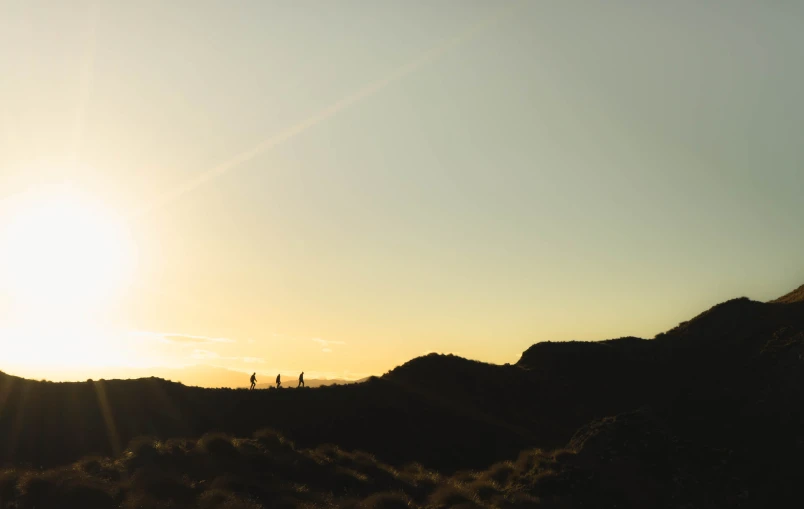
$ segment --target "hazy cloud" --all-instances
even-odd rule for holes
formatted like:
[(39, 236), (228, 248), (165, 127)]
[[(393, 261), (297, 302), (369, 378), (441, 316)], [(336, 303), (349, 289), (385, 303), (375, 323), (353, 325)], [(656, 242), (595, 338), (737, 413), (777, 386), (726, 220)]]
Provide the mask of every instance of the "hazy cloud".
[(322, 346), (322, 352), (326, 353), (330, 353), (333, 351), (330, 347), (333, 345), (343, 345), (346, 343), (342, 341), (337, 341), (327, 340), (319, 338), (313, 338), (310, 340)]
[(216, 338), (200, 336), (175, 335), (162, 336), (167, 341), (177, 343), (234, 343), (235, 340), (227, 338)]
[(266, 360), (256, 357), (222, 356), (216, 352), (202, 349), (196, 349), (191, 353), (190, 357), (197, 360), (206, 360), (227, 361), (240, 362), (248, 364), (264, 364)]
[(204, 350), (197, 349), (192, 352), (191, 357), (195, 359), (202, 359), (206, 360), (211, 359), (221, 359), (220, 355), (215, 352)]
[(235, 343), (235, 339), (194, 335), (177, 333), (153, 332), (145, 331), (134, 331), (129, 333), (129, 336), (150, 338), (159, 340), (163, 342), (175, 344), (195, 344), (218, 343)]
[(323, 340), (325, 339), (317, 338), (310, 339), (314, 342), (318, 343), (323, 346), (338, 345), (343, 345), (346, 343), (342, 341)]

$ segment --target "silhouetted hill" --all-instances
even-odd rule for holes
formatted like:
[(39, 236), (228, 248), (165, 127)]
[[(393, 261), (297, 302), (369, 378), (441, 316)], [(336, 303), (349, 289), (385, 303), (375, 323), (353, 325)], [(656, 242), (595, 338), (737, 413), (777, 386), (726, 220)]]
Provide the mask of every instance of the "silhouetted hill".
[[(3, 375), (0, 379), (0, 401), (4, 402), (0, 416), (0, 457), (5, 463), (53, 466), (72, 461), (86, 454), (109, 455), (119, 451), (123, 444), (140, 435), (152, 435), (160, 438), (195, 437), (212, 430), (247, 436), (266, 425), (282, 430), (303, 447), (329, 441), (350, 448), (362, 448), (376, 453), (388, 461), (419, 461), (445, 468), (486, 465), (504, 451), (512, 454), (533, 439), (529, 436), (506, 436), (496, 444), (492, 440), (500, 434), (509, 435), (506, 423), (466, 422), (462, 415), (385, 380), (374, 378), (364, 383), (308, 389), (235, 390), (194, 388), (158, 379), (97, 381), (78, 383), (54, 383), (29, 381)], [(483, 445), (475, 451), (463, 451), (462, 444), (483, 439)]]
[[(804, 475), (804, 340), (804, 302), (787, 299), (764, 303), (742, 298), (719, 304), (651, 340), (630, 337), (598, 342), (542, 342), (527, 349), (516, 364), (500, 366), (437, 354), (420, 357), (366, 383), (298, 390), (219, 390), (191, 388), (157, 379), (58, 384), (34, 382), (0, 374), (0, 458), (15, 465), (58, 466), (89, 454), (116, 455), (137, 435), (151, 435), (162, 441), (176, 436), (192, 440), (208, 432), (225, 432), (245, 437), (264, 427), (276, 428), (303, 449), (327, 442), (375, 454), (379, 461), (398, 467), (415, 461), (448, 474), (460, 469), (490, 469), (507, 482), (502, 472), (519, 471), (513, 465), (487, 467), (535, 447), (547, 450), (568, 447), (574, 453), (552, 459), (549, 474), (539, 469), (518, 479), (521, 495), (555, 501), (554, 507), (572, 507), (577, 503), (605, 507), (694, 507), (704, 499), (708, 507), (771, 507), (803, 499), (785, 480)], [(471, 503), (489, 504), (478, 495)]]
[(795, 290), (771, 302), (776, 303), (795, 303), (804, 302), (804, 284)]

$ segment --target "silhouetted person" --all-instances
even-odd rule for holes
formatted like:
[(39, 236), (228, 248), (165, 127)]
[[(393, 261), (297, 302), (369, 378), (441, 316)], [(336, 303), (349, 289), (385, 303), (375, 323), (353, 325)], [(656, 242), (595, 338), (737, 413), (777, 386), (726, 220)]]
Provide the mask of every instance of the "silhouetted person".
[(280, 388), (281, 384), (281, 374), (278, 374), (276, 378), (276, 382), (277, 388)]
[(250, 378), (250, 384), (251, 382), (250, 389), (251, 390), (253, 390), (255, 388), (257, 381), (256, 377), (256, 373), (253, 373)]
[(297, 388), (306, 386), (305, 385), (304, 382), (304, 372), (302, 372), (299, 377), (299, 383), (297, 387)]

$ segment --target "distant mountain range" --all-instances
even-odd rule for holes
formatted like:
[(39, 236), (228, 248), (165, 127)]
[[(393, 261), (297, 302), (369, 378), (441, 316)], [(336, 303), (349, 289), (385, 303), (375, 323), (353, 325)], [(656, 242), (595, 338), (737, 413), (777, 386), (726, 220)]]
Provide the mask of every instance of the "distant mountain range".
[[(366, 382), (369, 378), (365, 378), (358, 380), (332, 379), (309, 379), (305, 378), (305, 387), (310, 388), (314, 388), (333, 385), (343, 385)], [(282, 377), (282, 388), (298, 388), (298, 378)], [(276, 388), (276, 383), (257, 383), (256, 388), (257, 390)]]
[[(250, 374), (213, 366), (197, 365), (181, 368), (158, 368), (144, 369), (138, 374), (136, 370), (130, 373), (126, 370), (127, 378), (136, 378), (155, 377), (177, 382), (190, 386), (209, 388), (248, 388), (250, 384)], [(312, 388), (337, 384), (341, 385), (365, 381), (367, 379), (358, 380), (305, 378), (305, 386)], [(298, 380), (298, 373), (282, 373), (283, 387), (296, 387)], [(276, 386), (274, 383), (261, 382), (257, 384), (257, 389), (265, 389)], [(258, 375), (258, 381), (269, 379), (273, 381), (276, 375)]]
[[(216, 388), (248, 388), (250, 384), (250, 374), (219, 367), (204, 365), (196, 365), (178, 368), (157, 367), (149, 368), (110, 368), (102, 370), (94, 375), (96, 379), (116, 380), (123, 379), (158, 378), (179, 383), (191, 387)], [(316, 378), (305, 378), (305, 385), (310, 388), (337, 384), (341, 385), (365, 381), (367, 377), (359, 380)], [(298, 373), (282, 373), (283, 387), (296, 387), (298, 380)], [(276, 375), (258, 375), (258, 380), (274, 380)], [(259, 383), (256, 388), (264, 389), (275, 386), (273, 383)]]

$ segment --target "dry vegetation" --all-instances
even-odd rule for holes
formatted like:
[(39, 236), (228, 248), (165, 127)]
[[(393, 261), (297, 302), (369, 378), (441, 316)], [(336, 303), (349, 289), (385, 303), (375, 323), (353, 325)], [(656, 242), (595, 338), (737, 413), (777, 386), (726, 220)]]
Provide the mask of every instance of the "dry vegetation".
[(549, 485), (561, 470), (555, 456), (537, 450), (525, 451), (516, 460), (496, 464), (483, 471), (463, 471), (448, 477), (414, 463), (397, 469), (364, 452), (346, 451), (334, 445), (323, 445), (313, 449), (301, 449), (274, 431), (264, 430), (249, 438), (235, 438), (221, 434), (208, 434), (197, 440), (173, 439), (162, 441), (144, 437), (133, 440), (123, 454), (116, 459), (92, 457), (61, 468), (46, 470), (9, 469), (0, 473), (0, 507), (26, 509), (55, 507), (106, 508), (163, 508), (244, 509), (295, 507), (322, 508), (365, 508), (388, 509), (422, 507), (440, 508), (445, 507), (529, 507), (543, 500), (551, 499)]

